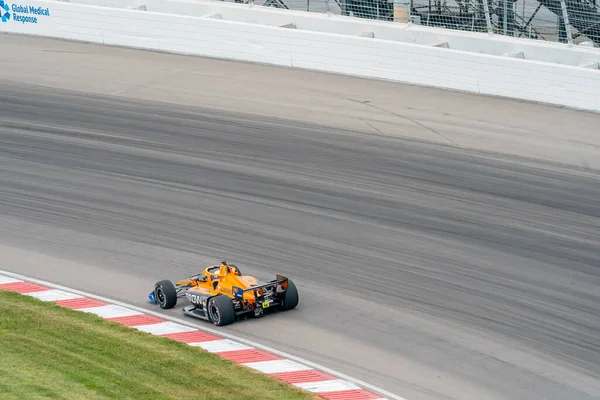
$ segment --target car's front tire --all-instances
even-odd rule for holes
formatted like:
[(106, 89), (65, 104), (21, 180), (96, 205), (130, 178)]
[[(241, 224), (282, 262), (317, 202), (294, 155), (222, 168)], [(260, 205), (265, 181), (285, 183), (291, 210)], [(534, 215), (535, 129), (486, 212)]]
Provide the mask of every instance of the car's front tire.
[(230, 324), (234, 322), (236, 317), (235, 310), (232, 302), (230, 298), (224, 295), (218, 295), (209, 299), (207, 306), (208, 313), (211, 320), (214, 324), (218, 326), (222, 326)]
[(176, 305), (177, 301), (177, 292), (174, 284), (169, 280), (163, 280), (155, 283), (154, 296), (156, 301), (162, 309), (168, 309), (172, 308)]

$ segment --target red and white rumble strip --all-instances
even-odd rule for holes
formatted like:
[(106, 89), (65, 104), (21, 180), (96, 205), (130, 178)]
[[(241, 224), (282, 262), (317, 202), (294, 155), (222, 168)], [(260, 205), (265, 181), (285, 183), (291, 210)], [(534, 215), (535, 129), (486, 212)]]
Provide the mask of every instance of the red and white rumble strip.
[(0, 290), (12, 291), (31, 296), (43, 301), (50, 301), (67, 308), (95, 314), (109, 321), (117, 322), (152, 335), (162, 336), (194, 346), (200, 347), (224, 358), (277, 378), (290, 384), (314, 393), (325, 399), (334, 400), (387, 400), (382, 397), (351, 382), (269, 352), (228, 339), (222, 338), (202, 330), (174, 322), (136, 310), (136, 306), (131, 308), (106, 301), (102, 301), (73, 292), (40, 285), (27, 280), (0, 274)]

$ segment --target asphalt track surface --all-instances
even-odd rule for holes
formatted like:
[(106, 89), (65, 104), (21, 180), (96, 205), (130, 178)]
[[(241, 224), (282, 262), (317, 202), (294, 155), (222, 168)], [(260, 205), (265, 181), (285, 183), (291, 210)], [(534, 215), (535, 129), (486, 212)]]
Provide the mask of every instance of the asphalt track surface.
[(222, 329), (331, 367), (412, 400), (449, 399), (586, 400), (600, 398), (600, 143), (597, 137), (600, 116), (544, 106), (373, 81), (238, 63), (2, 35), (0, 43), (0, 232), (1, 268), (148, 307), (144, 299), (157, 279), (184, 277), (224, 258), (240, 266), (243, 272), (267, 279), (280, 272), (291, 277), (301, 289), (301, 305), (297, 310), (229, 326)]

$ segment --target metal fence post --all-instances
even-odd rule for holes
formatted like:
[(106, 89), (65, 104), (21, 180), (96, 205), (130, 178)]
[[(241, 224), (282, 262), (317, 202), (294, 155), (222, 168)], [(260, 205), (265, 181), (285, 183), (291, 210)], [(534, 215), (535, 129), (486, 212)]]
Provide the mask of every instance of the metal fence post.
[(570, 25), (569, 20), (567, 9), (566, 2), (565, 0), (560, 0), (562, 12), (567, 38), (567, 39), (569, 46), (572, 46), (573, 44)]
[(503, 31), (505, 36), (507, 35), (508, 31), (508, 0), (504, 0), (503, 5)]
[(484, 11), (485, 15), (487, 30), (489, 35), (493, 35), (493, 29), (491, 23), (491, 19), (489, 9), (489, 5), (488, 0), (482, 0), (483, 2)]

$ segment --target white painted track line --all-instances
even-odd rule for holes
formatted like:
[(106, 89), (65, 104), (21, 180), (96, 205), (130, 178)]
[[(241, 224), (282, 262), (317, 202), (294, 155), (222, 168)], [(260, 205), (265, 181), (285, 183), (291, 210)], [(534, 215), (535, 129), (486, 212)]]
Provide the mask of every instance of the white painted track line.
[(27, 293), (25, 294), (43, 301), (51, 301), (68, 300), (78, 298), (83, 298), (83, 296), (64, 291), (56, 289), (51, 289), (51, 290), (36, 292)]
[(302, 364), (300, 364), (290, 360), (282, 359), (284, 360), (274, 360), (257, 362), (253, 362), (242, 364), (263, 373), (270, 374), (303, 371), (308, 370), (312, 370), (312, 368)]
[(23, 282), (23, 280), (12, 278), (0, 275), (0, 285), (6, 284), (17, 283)]
[(243, 350), (252, 349), (252, 347), (227, 339), (208, 341), (205, 342), (191, 343), (188, 345), (200, 347), (210, 352), (215, 353), (230, 351)]
[(193, 328), (183, 325), (168, 321), (167, 322), (163, 322), (151, 324), (133, 326), (133, 328), (137, 329), (144, 332), (149, 333), (153, 335), (163, 335), (176, 333), (189, 332), (196, 330), (198, 328)]
[(329, 392), (333, 392), (353, 390), (359, 390), (362, 388), (351, 383), (340, 379), (336, 380), (331, 380), (321, 381), (302, 383), (295, 383), (294, 385), (303, 389), (313, 392), (324, 393)]
[(141, 315), (141, 312), (132, 310), (118, 305), (108, 304), (110, 305), (98, 306), (99, 307), (81, 308), (77, 311), (81, 311), (95, 314), (103, 318), (114, 318), (132, 316), (137, 315)]

